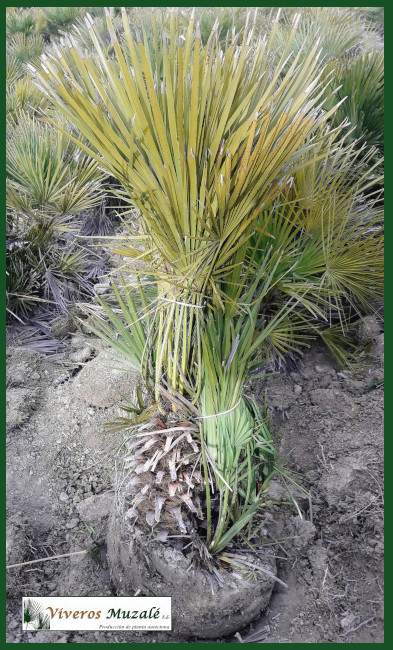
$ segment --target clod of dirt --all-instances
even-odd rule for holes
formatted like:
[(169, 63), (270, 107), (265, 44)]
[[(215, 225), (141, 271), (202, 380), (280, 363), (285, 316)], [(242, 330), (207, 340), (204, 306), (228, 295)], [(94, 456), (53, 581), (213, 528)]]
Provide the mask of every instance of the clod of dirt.
[(10, 565), (22, 562), (28, 550), (28, 542), (26, 534), (26, 523), (20, 513), (18, 513), (11, 517), (7, 523), (6, 532), (6, 565)]
[(70, 361), (74, 362), (75, 363), (84, 363), (89, 360), (93, 353), (92, 347), (88, 346), (84, 346), (86, 347), (81, 348), (70, 354)]
[[(6, 566), (22, 563), (28, 555), (30, 548), (27, 533), (28, 527), (22, 513), (16, 513), (7, 521), (6, 532)], [(19, 568), (7, 569), (7, 577), (6, 590), (9, 597), (13, 596), (19, 599), (21, 586), (21, 577), (23, 569)]]
[(100, 352), (89, 364), (84, 367), (78, 375), (73, 385), (73, 392), (76, 397), (83, 400), (87, 405), (92, 406), (106, 408), (118, 403), (119, 398), (122, 394), (128, 396), (132, 395), (133, 389), (138, 381), (138, 376), (135, 372), (118, 369), (119, 363), (112, 359), (104, 352)]
[(317, 582), (321, 582), (327, 570), (328, 566), (328, 552), (326, 548), (321, 546), (319, 547), (314, 546), (307, 551), (308, 559), (310, 563), (315, 581)]
[(352, 416), (357, 413), (358, 408), (350, 398), (339, 390), (321, 388), (313, 390), (310, 394), (310, 400), (313, 405), (318, 406), (321, 413), (328, 413), (334, 411), (350, 416)]
[[(252, 580), (247, 580), (241, 569), (233, 573), (219, 568), (221, 587), (207, 570), (196, 568), (181, 551), (169, 545), (153, 541), (149, 543), (145, 536), (140, 536), (118, 517), (114, 514), (110, 522), (107, 543), (107, 557), (112, 579), (117, 589), (118, 595), (132, 595), (139, 588), (144, 595), (172, 596), (172, 629), (174, 634), (183, 637), (215, 638), (233, 633), (241, 626), (253, 620), (268, 605), (275, 582), (274, 578), (264, 573), (256, 572)], [(272, 557), (265, 557), (260, 562), (262, 568), (266, 569), (275, 575), (276, 571), (275, 562)], [(255, 557), (243, 554), (241, 558), (255, 564)]]
[(99, 495), (93, 495), (76, 504), (76, 509), (80, 517), (94, 534), (96, 537), (104, 539), (106, 535), (107, 523), (107, 518), (112, 511), (114, 506), (114, 494), (110, 492), (106, 492)]
[(101, 520), (109, 515), (113, 508), (114, 504), (114, 493), (106, 492), (100, 495), (94, 495), (84, 500), (77, 504), (77, 509), (81, 518), (86, 522), (93, 523)]
[(23, 347), (8, 347), (6, 353), (6, 364), (7, 370), (6, 374), (7, 380), (7, 384), (12, 387), (19, 386), (28, 387), (32, 387), (36, 386), (40, 379), (44, 379), (42, 371), (43, 363), (45, 366), (45, 357), (36, 351)]
[(289, 495), (293, 498), (300, 504), (307, 500), (307, 496), (304, 490), (301, 490), (291, 484), (289, 488), (280, 480), (277, 478), (273, 478), (270, 482), (268, 490), (268, 494), (269, 500), (279, 502), (288, 501)]
[(361, 319), (358, 325), (356, 333), (356, 337), (358, 342), (362, 345), (366, 345), (371, 342), (377, 338), (381, 330), (380, 324), (377, 319), (373, 316), (366, 316)]
[(6, 350), (6, 379), (8, 387), (19, 387), (37, 389), (41, 392), (58, 377), (64, 373), (64, 370), (60, 364), (49, 357), (27, 347), (9, 346)]
[(96, 337), (83, 335), (79, 333), (75, 333), (71, 338), (69, 342), (70, 347), (75, 351), (79, 350), (83, 348), (90, 347), (93, 352), (97, 352), (107, 346), (104, 342)]
[(77, 331), (78, 325), (78, 317), (82, 316), (84, 312), (81, 312), (76, 308), (70, 310), (67, 314), (58, 317), (52, 322), (51, 329), (51, 335), (58, 339), (67, 338), (70, 333)]
[(55, 589), (51, 594), (66, 597), (70, 595), (82, 597), (100, 596), (101, 597), (111, 595), (109, 574), (107, 566), (102, 564), (102, 559), (96, 552), (91, 555), (87, 554), (76, 555), (69, 558), (61, 576), (61, 580), (55, 582)]
[(16, 387), (7, 389), (6, 402), (6, 425), (11, 428), (17, 428), (27, 421), (32, 409), (34, 408), (37, 395), (37, 391), (25, 388)]
[(382, 333), (377, 336), (372, 346), (371, 357), (373, 361), (382, 363), (384, 360), (384, 334)]
[(296, 516), (290, 517), (287, 523), (288, 536), (293, 538), (292, 542), (295, 549), (300, 550), (308, 548), (312, 543), (315, 538), (316, 530), (315, 525), (310, 521)]
[(42, 354), (24, 347), (10, 346), (6, 352), (6, 380), (7, 384), (6, 403), (6, 424), (8, 429), (19, 428), (28, 421), (32, 412), (39, 407), (41, 394), (45, 386), (51, 382), (61, 371), (60, 367), (56, 367)]

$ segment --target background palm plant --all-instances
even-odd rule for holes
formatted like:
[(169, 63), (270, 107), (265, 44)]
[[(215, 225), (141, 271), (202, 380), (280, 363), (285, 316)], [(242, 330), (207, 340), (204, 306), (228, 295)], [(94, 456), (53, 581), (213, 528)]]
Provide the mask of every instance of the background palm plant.
[[(125, 243), (115, 242), (115, 250), (133, 260), (136, 281), (128, 277), (121, 287), (113, 286), (116, 308), (100, 300), (110, 322), (97, 318), (94, 328), (135, 366), (141, 369), (151, 400), (162, 401), (162, 395), (199, 422), (201, 455), (210, 502), (209, 462), (220, 497), (219, 518), (213, 531), (207, 503), (209, 551), (217, 552), (250, 520), (261, 502), (268, 478), (278, 463), (262, 415), (243, 394), (244, 383), (252, 371), (265, 362), (268, 343), (283, 354), (301, 344), (305, 335), (318, 329), (321, 321), (331, 325), (335, 316), (344, 324), (348, 318), (346, 309), (364, 308), (381, 288), (381, 236), (378, 197), (371, 192), (373, 164), (366, 173), (355, 167), (356, 155), (350, 145), (337, 140), (342, 126), (332, 132), (328, 126), (337, 106), (324, 110), (329, 79), (319, 61), (319, 45), (312, 34), (293, 56), (289, 53), (297, 37), (298, 17), (280, 43), (279, 16), (268, 39), (255, 40), (256, 19), (247, 18), (243, 34), (233, 34), (223, 45), (216, 25), (204, 44), (193, 13), (184, 35), (178, 15), (171, 11), (167, 38), (161, 38), (154, 13), (149, 30), (130, 27), (126, 11), (122, 9), (122, 34), (119, 39), (108, 11), (107, 25), (111, 38), (111, 51), (100, 41), (90, 14), (85, 15), (94, 49), (81, 53), (79, 40), (71, 35), (55, 52), (47, 53), (38, 72), (39, 87), (85, 139), (59, 129), (124, 186), (120, 196), (139, 212), (139, 223), (133, 224)], [(152, 486), (147, 482), (135, 499), (149, 496)], [(146, 286), (155, 286), (155, 299), (148, 305)], [(353, 33), (348, 33), (345, 52), (355, 44)], [(150, 472), (150, 458), (141, 466), (140, 473)]]
[(46, 24), (43, 14), (39, 9), (33, 8), (7, 8), (6, 19), (6, 36), (10, 37), (16, 34), (24, 34), (27, 36), (33, 34), (40, 34), (44, 31)]
[(312, 43), (316, 38), (320, 38), (320, 44), (323, 60), (337, 62), (353, 54), (358, 54), (371, 44), (376, 45), (380, 39), (379, 32), (372, 21), (365, 20), (364, 16), (347, 7), (298, 7), (296, 8), (284, 8), (280, 16), (280, 27), (277, 35), (283, 46), (288, 46), (289, 42), (295, 52), (302, 50), (307, 43)]
[(49, 220), (39, 223), (32, 223), (21, 213), (16, 220), (14, 215), (11, 229), (7, 233), (6, 287), (7, 295), (7, 307), (9, 314), (17, 318), (27, 318), (33, 314), (37, 307), (43, 304), (63, 313), (67, 311), (69, 304), (78, 299), (85, 298), (92, 293), (92, 279), (89, 280), (88, 271), (91, 264), (91, 259), (82, 248), (67, 240), (67, 236), (57, 230), (55, 223)]
[(43, 53), (44, 43), (42, 36), (33, 34), (27, 37), (25, 33), (18, 33), (7, 40), (7, 53), (21, 64), (34, 61)]
[[(100, 184), (102, 177), (97, 165), (84, 154), (62, 133), (48, 124), (28, 115), (24, 112), (12, 130), (7, 145), (6, 171), (7, 175), (7, 208), (38, 215), (37, 219), (45, 215), (60, 215), (69, 216), (100, 203)], [(67, 127), (63, 121), (65, 130)]]
[(348, 60), (337, 69), (337, 82), (342, 85), (338, 92), (338, 96), (346, 99), (334, 115), (333, 124), (339, 125), (346, 117), (349, 121), (350, 139), (357, 139), (360, 144), (366, 142), (370, 146), (377, 147), (381, 155), (384, 149), (384, 52), (373, 51), (353, 59)]
[(47, 23), (47, 27), (49, 32), (56, 35), (61, 30), (65, 30), (70, 27), (74, 23), (76, 19), (84, 15), (86, 8), (82, 7), (60, 7), (44, 7), (43, 10)]
[(78, 227), (74, 217), (87, 209), (100, 204), (102, 175), (95, 162), (91, 160), (57, 130), (25, 112), (16, 112), (16, 117), (10, 125), (6, 151), (7, 191), (6, 199), (7, 211), (7, 306), (9, 313), (17, 317), (28, 317), (42, 301), (65, 312), (72, 301), (91, 295), (95, 274), (89, 276), (92, 260), (81, 247), (69, 238)]
[(8, 85), (6, 99), (6, 109), (7, 117), (10, 122), (16, 123), (22, 114), (29, 113), (34, 114), (47, 108), (48, 104), (47, 100), (32, 82), (28, 76), (25, 76)]

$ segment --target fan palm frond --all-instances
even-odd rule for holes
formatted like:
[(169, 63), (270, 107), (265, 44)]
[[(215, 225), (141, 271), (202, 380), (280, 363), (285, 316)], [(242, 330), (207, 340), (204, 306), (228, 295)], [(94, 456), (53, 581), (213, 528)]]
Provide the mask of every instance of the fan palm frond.
[(101, 199), (100, 185), (102, 176), (96, 162), (91, 160), (69, 141), (67, 137), (51, 126), (24, 113), (19, 119), (7, 144), (7, 206), (15, 210), (28, 211), (40, 210), (44, 214), (51, 215), (55, 214), (72, 215), (99, 203)]

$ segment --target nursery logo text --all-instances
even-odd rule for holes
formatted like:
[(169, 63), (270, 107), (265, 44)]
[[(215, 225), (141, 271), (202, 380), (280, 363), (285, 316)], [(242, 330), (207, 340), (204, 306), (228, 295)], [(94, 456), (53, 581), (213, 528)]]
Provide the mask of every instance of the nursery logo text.
[(22, 610), (22, 624), (24, 630), (100, 630), (129, 631), (134, 630), (149, 631), (171, 630), (171, 597), (165, 597), (37, 597), (31, 598), (23, 597)]

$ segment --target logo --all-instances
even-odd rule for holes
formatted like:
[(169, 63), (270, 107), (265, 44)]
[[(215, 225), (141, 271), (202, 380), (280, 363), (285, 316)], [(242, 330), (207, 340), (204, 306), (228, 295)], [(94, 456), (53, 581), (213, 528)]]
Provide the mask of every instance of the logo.
[(38, 599), (24, 598), (23, 601), (23, 630), (47, 630), (51, 629), (50, 622), (51, 621), (50, 614), (46, 612), (43, 604)]
[(152, 631), (171, 630), (171, 597), (43, 597), (23, 597), (22, 604), (22, 626), (24, 630), (77, 630)]

